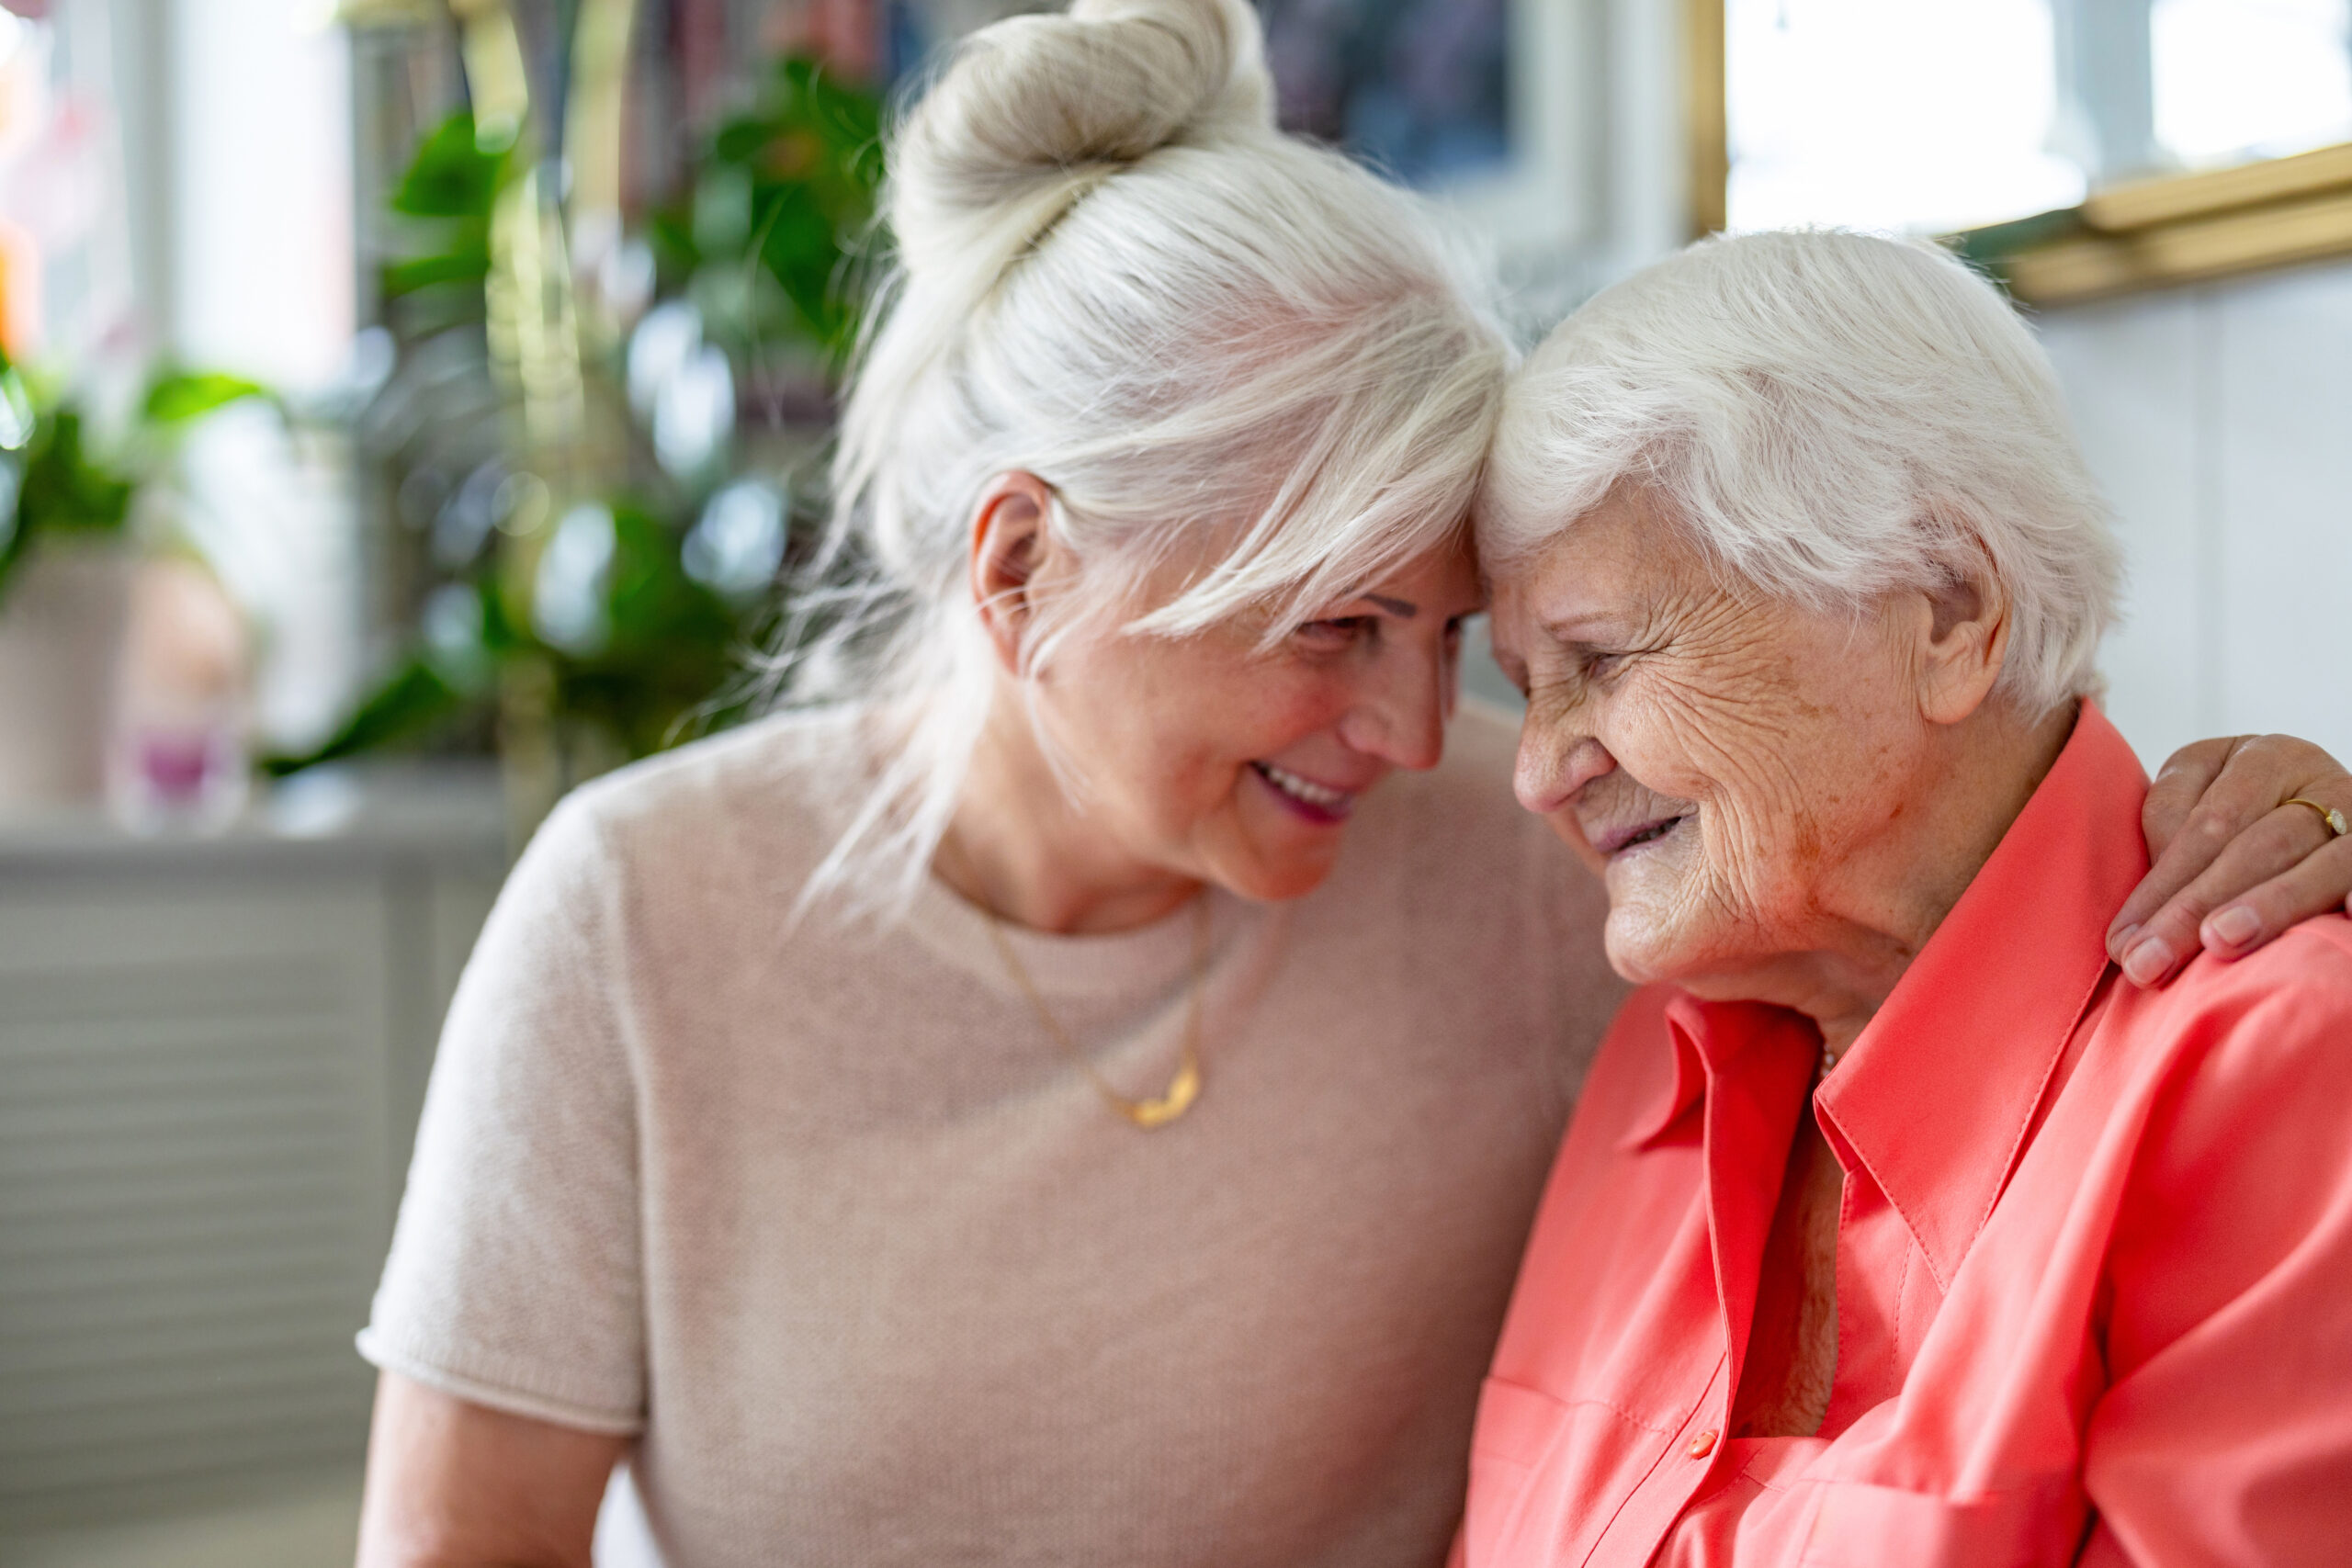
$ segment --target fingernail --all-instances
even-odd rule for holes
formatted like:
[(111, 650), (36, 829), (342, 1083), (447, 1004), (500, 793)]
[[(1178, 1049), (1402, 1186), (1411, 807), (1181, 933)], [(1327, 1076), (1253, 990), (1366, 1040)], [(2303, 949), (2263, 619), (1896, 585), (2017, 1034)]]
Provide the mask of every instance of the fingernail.
[(2253, 910), (2244, 906), (2233, 906), (2221, 911), (2211, 918), (2209, 926), (2210, 931), (2224, 944), (2233, 947), (2242, 945), (2257, 934), (2260, 927), (2259, 919)]
[(2128, 953), (2123, 962), (2124, 971), (2134, 983), (2143, 986), (2152, 984), (2162, 976), (2172, 965), (2174, 955), (2169, 944), (2163, 938), (2151, 936), (2142, 941)]
[(2108, 942), (2108, 949), (2113, 955), (2127, 953), (2134, 940), (2143, 928), (2139, 923), (2133, 923), (2110, 933)]

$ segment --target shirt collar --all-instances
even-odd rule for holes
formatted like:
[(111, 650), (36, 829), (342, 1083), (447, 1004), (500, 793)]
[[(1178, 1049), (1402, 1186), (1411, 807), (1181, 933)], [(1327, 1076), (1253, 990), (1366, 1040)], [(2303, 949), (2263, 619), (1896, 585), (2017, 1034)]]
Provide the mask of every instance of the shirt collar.
[(2107, 967), (2105, 928), (2149, 864), (2140, 819), (2147, 779), (2126, 741), (2096, 707), (2085, 701), (2069, 740), (2018, 818), (1815, 1097), (1818, 1108), (1907, 1224), (1944, 1290), (2005, 1185), (2052, 1073)]
[(1708, 1079), (1699, 1043), (1712, 1032), (1705, 1027), (1706, 1004), (1684, 993), (1675, 993), (1665, 1009), (1666, 1032), (1672, 1055), (1673, 1075), (1663, 1094), (1653, 1100), (1619, 1143), (1619, 1148), (1630, 1151), (1648, 1147), (1662, 1138), (1704, 1095)]
[(1673, 1061), (1673, 1077), (1664, 1092), (1653, 1099), (1620, 1141), (1622, 1150), (1638, 1150), (1657, 1145), (1706, 1094), (1711, 1081), (1720, 1082), (1770, 1054), (1802, 1055), (1808, 1072), (1821, 1038), (1809, 1019), (1770, 1004), (1741, 1001), (1712, 1002), (1678, 991), (1665, 1003), (1664, 1019)]

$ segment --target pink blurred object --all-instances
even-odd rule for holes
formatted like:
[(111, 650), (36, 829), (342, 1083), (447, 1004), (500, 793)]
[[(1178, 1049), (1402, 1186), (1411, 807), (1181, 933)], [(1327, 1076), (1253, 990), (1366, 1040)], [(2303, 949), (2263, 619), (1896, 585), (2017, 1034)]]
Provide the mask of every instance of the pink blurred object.
[(209, 570), (193, 560), (167, 558), (142, 563), (132, 581), (127, 638), (118, 677), (107, 770), (107, 798), (119, 821), (132, 831), (218, 831), (236, 820), (250, 794), (249, 639), (243, 616)]

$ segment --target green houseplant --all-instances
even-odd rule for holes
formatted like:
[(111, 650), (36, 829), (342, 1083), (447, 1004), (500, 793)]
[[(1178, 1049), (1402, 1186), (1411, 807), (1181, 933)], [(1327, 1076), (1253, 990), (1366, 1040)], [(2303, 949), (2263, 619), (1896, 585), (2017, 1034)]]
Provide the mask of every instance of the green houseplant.
[(680, 190), (618, 243), (556, 198), (529, 116), (461, 109), (423, 137), (390, 202), (408, 243), (382, 269), (381, 294), (401, 367), (361, 423), (363, 442), (380, 458), (419, 566), (410, 588), (414, 615), (400, 655), (342, 726), (313, 751), (267, 760), (277, 774), (380, 748), (495, 736), (524, 827), (571, 781), (739, 716), (744, 655), (770, 634), (799, 501), (790, 470), (821, 444), (833, 382), (858, 330), (859, 273), (880, 175), (876, 96), (796, 57), (765, 71), (753, 96), (699, 141)]
[(166, 371), (154, 376), (113, 439), (97, 438), (81, 400), (0, 355), (0, 807), (66, 806), (96, 799), (101, 785), (135, 561), (164, 541), (140, 517), (152, 510), (160, 521), (170, 512), (141, 503), (145, 493), (171, 487), (180, 439), (194, 423), (226, 404), (270, 396), (254, 382), (216, 373)]
[(13, 579), (39, 545), (99, 544), (121, 538), (128, 529), (140, 487), (161, 477), (183, 433), (198, 420), (232, 402), (271, 397), (259, 383), (218, 372), (165, 370), (152, 378), (119, 450), (94, 452), (84, 406), (40, 377), (29, 375), (0, 354), (0, 603), (5, 603)]

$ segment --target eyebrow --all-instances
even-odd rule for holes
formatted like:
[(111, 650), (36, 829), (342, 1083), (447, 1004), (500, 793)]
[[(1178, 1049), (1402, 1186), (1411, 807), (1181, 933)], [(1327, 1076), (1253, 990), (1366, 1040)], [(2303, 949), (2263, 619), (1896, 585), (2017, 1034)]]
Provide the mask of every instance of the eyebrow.
[(1619, 641), (1640, 637), (1646, 623), (1643, 615), (1627, 615), (1621, 610), (1603, 609), (1557, 619), (1544, 618), (1538, 622), (1543, 631), (1556, 642), (1580, 645), (1591, 643), (1596, 637), (1605, 641)]
[(1410, 602), (1379, 594), (1367, 592), (1363, 595), (1365, 600), (1377, 605), (1386, 612), (1402, 619), (1412, 619), (1418, 615), (1418, 606)]

